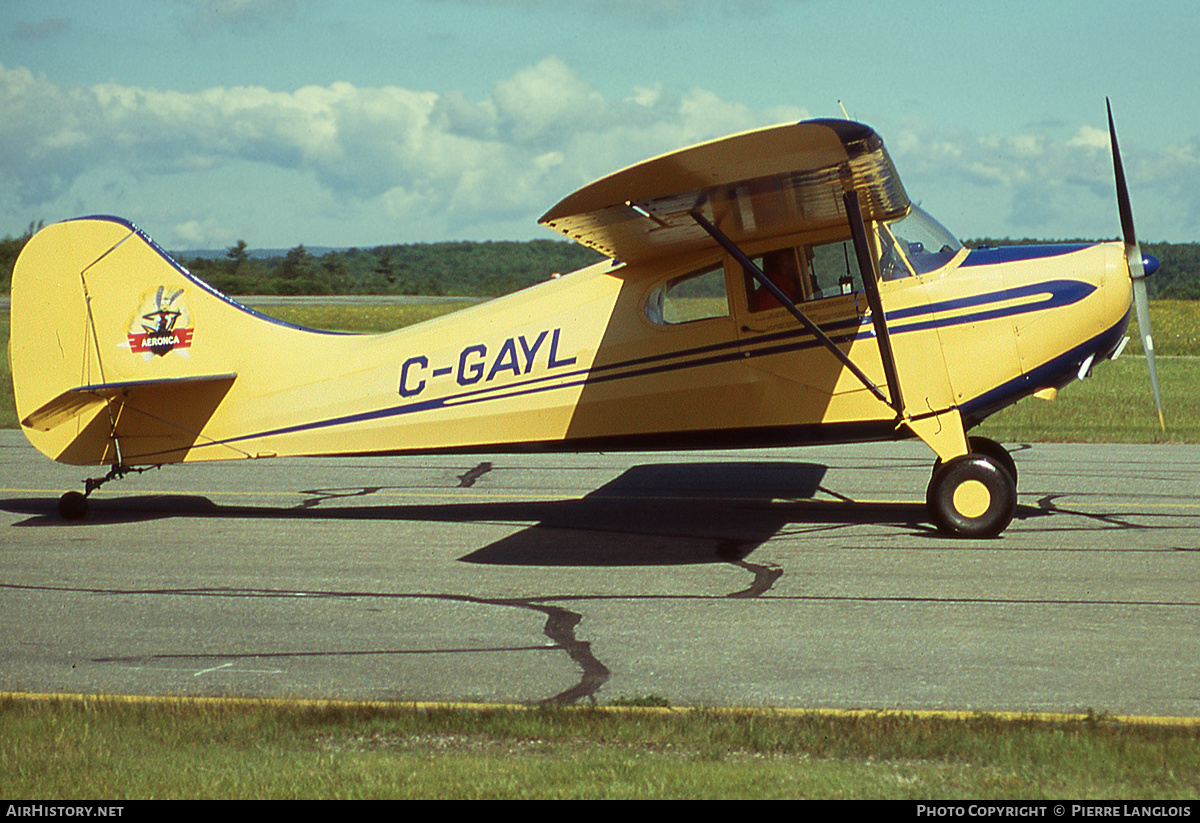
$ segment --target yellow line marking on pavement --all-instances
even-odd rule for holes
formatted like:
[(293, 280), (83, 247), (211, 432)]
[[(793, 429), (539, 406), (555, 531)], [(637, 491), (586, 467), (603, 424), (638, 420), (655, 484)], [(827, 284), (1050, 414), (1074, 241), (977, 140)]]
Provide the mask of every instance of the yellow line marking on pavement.
[[(997, 711), (900, 710), (787, 708), (679, 707), (569, 706), (562, 710), (596, 712), (664, 714), (680, 714), (697, 711), (737, 714), (830, 718), (871, 718), (968, 720), (988, 718), (1011, 722), (1074, 723), (1110, 723), (1189, 727), (1200, 727), (1200, 717)], [(148, 695), (0, 692), (0, 700), (31, 702), (59, 702), (131, 704), (220, 705), (250, 707), (260, 706), (284, 708), (365, 708), (420, 711), (437, 710), (484, 711), (544, 711), (544, 707), (509, 704), (405, 701), (401, 702), (315, 699), (217, 697), (195, 697)]]

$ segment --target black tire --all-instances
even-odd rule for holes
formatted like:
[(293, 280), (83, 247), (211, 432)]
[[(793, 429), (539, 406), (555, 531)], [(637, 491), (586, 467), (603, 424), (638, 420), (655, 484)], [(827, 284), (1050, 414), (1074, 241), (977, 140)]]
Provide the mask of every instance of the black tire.
[(1016, 482), (996, 459), (984, 454), (973, 453), (951, 459), (936, 470), (927, 489), (927, 506), (932, 520), (941, 531), (957, 536), (975, 538), (995, 537), (1006, 528), (1014, 516), (1016, 505)]
[[(1015, 461), (1008, 450), (999, 443), (986, 437), (970, 436), (968, 440), (970, 452), (983, 455), (993, 458), (1009, 475), (1016, 486), (1018, 482), (1018, 471)], [(934, 463), (933, 471), (934, 475), (943, 463), (939, 457)]]
[(76, 491), (71, 491), (62, 495), (58, 502), (58, 508), (61, 516), (67, 520), (76, 520), (83, 519), (88, 511), (88, 501), (84, 494)]
[(996, 461), (1002, 468), (1008, 472), (1014, 483), (1018, 484), (1018, 475), (1016, 463), (1008, 450), (999, 443), (986, 437), (970, 436), (968, 440), (971, 452), (989, 457)]

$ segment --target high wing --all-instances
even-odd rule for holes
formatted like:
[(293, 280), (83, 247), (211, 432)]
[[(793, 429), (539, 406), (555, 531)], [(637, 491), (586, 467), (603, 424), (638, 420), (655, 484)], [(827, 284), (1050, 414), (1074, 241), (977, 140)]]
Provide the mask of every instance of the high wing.
[(700, 213), (736, 244), (849, 223), (843, 198), (847, 191), (857, 191), (863, 215), (868, 220), (887, 220), (904, 215), (910, 202), (879, 136), (867, 126), (847, 120), (814, 120), (750, 131), (669, 153), (637, 164), (603, 178), (571, 194), (545, 214), (539, 222), (590, 248), (630, 263), (718, 248), (717, 242), (690, 215)]
[[(653, 158), (596, 181), (564, 199), (538, 221), (579, 242), (619, 260), (636, 263), (724, 248), (875, 396), (902, 415), (904, 407), (864, 221), (884, 221), (905, 216), (911, 204), (880, 137), (869, 127), (852, 121), (827, 119), (780, 125), (734, 135)], [(741, 249), (748, 242), (837, 227), (852, 235), (890, 391), (886, 395)]]

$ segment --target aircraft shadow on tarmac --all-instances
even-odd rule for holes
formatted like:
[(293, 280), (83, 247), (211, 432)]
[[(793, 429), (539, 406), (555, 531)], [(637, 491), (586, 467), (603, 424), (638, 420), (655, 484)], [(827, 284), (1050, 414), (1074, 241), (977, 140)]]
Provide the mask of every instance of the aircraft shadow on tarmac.
[(68, 523), (59, 516), (54, 499), (0, 500), (0, 509), (32, 516), (15, 526), (72, 528), (183, 517), (191, 518), (418, 521), (444, 523), (535, 523), (460, 558), (464, 562), (492, 565), (545, 566), (645, 566), (737, 562), (778, 534), (826, 532), (849, 526), (876, 524), (904, 529), (914, 536), (941, 537), (927, 521), (926, 507), (917, 503), (857, 503), (821, 487), (827, 466), (799, 462), (714, 462), (637, 465), (579, 499), (394, 505), (370, 502), (377, 495), (397, 492), (397, 487), (326, 488), (300, 491), (306, 498), (296, 507), (220, 505), (201, 495), (127, 495), (93, 498), (87, 519)]

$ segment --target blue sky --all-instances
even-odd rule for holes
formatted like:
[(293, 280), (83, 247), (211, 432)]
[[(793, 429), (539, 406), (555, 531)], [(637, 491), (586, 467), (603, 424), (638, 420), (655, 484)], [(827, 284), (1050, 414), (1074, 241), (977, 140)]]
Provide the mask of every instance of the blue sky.
[(535, 219), (576, 187), (645, 157), (736, 131), (788, 120), (849, 114), (880, 132), (911, 195), (960, 236), (1106, 237), (1119, 235), (1103, 100), (1112, 97), (1140, 235), (1145, 240), (1200, 241), (1200, 9), (1175, 0), (1028, 2), (804, 0), (415, 0), (328, 3), (311, 0), (91, 0), (5, 0), (0, 25), (0, 235), (21, 233), (30, 222), (106, 212), (132, 219), (168, 248), (221, 248), (243, 239), (258, 248), (553, 237)]

